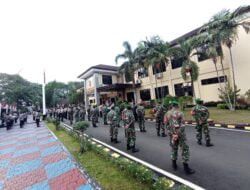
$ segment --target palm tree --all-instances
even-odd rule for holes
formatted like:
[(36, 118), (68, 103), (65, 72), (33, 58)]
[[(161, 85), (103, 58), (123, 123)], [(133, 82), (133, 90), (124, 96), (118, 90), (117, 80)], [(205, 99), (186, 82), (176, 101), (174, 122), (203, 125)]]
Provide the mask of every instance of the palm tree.
[[(210, 31), (210, 33), (206, 32), (201, 33), (197, 35), (197, 39), (198, 38), (201, 45), (201, 47), (203, 47), (207, 56), (207, 57), (211, 58), (214, 64), (216, 72), (220, 87), (221, 91), (223, 89), (221, 81), (221, 76), (220, 78), (217, 65), (218, 59), (219, 58), (220, 58), (220, 62), (223, 74), (224, 81), (227, 86), (230, 84), (227, 84), (228, 81), (226, 77), (223, 63), (223, 59), (224, 57), (223, 52), (220, 45), (220, 33), (219, 33), (215, 31)], [(223, 99), (231, 111), (233, 109), (230, 96), (228, 92), (225, 92), (226, 96), (223, 96)]]
[(229, 50), (230, 56), (230, 62), (232, 70), (233, 84), (234, 97), (233, 106), (233, 110), (235, 110), (236, 100), (236, 89), (235, 74), (233, 58), (232, 51), (232, 45), (237, 41), (238, 35), (239, 27), (243, 27), (246, 33), (250, 33), (250, 23), (249, 21), (239, 22), (239, 19), (243, 18), (245, 13), (250, 11), (250, 6), (243, 6), (245, 7), (240, 7), (231, 13), (229, 10), (223, 10), (218, 13), (211, 18), (208, 24), (207, 23), (203, 29), (203, 30), (207, 31), (210, 33), (214, 32), (219, 34), (220, 38), (220, 43), (227, 46)]
[(136, 62), (135, 54), (130, 45), (129, 42), (125, 41), (123, 44), (124, 49), (125, 49), (123, 53), (116, 56), (115, 60), (116, 64), (118, 64), (118, 60), (123, 59), (124, 61), (120, 67), (119, 68), (119, 72), (123, 74), (124, 74), (126, 82), (127, 81), (132, 81), (133, 88), (134, 92), (134, 98), (135, 104), (137, 101), (136, 88), (135, 83), (135, 79), (134, 74), (138, 67), (137, 60)]
[[(192, 56), (196, 55), (197, 53), (198, 52), (193, 53), (193, 50), (197, 47), (198, 47), (200, 43), (197, 37), (192, 37), (180, 43), (179, 42), (177, 46), (171, 48), (170, 53), (173, 57), (177, 58), (181, 58), (184, 60), (181, 71), (182, 78), (186, 81), (190, 79), (193, 95), (194, 99), (195, 98), (194, 81), (197, 81), (199, 74), (199, 68), (196, 62), (195, 62), (191, 60)], [(190, 73), (190, 78), (189, 76)]]
[[(139, 56), (139, 60), (142, 60), (144, 66), (148, 67), (150, 65), (159, 69), (162, 70), (162, 65), (164, 64), (167, 68), (169, 61), (167, 57), (169, 56), (169, 50), (170, 46), (169, 43), (164, 42), (159, 36), (154, 36), (149, 39), (151, 40), (146, 39), (146, 41), (141, 41), (138, 46), (138, 47), (140, 51)], [(164, 96), (163, 95), (163, 88), (161, 88), (160, 97)], [(156, 80), (156, 89), (157, 87), (157, 77)], [(158, 93), (158, 89), (156, 92)]]

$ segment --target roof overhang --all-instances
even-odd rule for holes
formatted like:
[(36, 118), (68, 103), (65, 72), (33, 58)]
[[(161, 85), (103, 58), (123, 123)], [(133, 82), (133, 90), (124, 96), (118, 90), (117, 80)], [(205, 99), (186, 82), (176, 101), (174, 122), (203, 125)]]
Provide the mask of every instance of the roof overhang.
[(114, 71), (101, 69), (92, 69), (88, 71), (83, 74), (78, 76), (78, 78), (82, 79), (86, 79), (90, 77), (95, 73), (109, 74), (118, 75), (118, 71)]

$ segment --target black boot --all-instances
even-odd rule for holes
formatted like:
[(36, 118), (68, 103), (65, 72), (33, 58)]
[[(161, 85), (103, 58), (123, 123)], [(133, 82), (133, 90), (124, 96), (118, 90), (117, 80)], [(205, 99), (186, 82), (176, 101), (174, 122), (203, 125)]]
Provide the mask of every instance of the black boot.
[(121, 142), (116, 139), (114, 139), (114, 143), (117, 144)]
[(132, 153), (140, 152), (139, 151), (139, 149), (136, 149), (135, 146), (135, 144), (132, 148)]
[(143, 132), (147, 132), (144, 128), (143, 131)]
[(199, 140), (197, 141), (198, 145), (202, 145), (202, 144), (201, 140)]
[(113, 142), (114, 141), (112, 137), (111, 138), (111, 142)]
[(157, 136), (160, 136), (160, 132), (158, 130), (157, 132)]
[(172, 166), (174, 170), (177, 170), (177, 165), (176, 160), (172, 160)]
[(213, 146), (213, 144), (209, 142), (211, 141), (209, 140), (206, 141), (206, 146), (209, 147)]
[(130, 150), (131, 148), (129, 144), (127, 144), (127, 150)]
[(193, 169), (189, 168), (189, 167), (188, 163), (183, 163), (185, 173), (188, 174), (194, 174), (195, 172)]
[(162, 137), (166, 137), (166, 134), (164, 133), (162, 133)]

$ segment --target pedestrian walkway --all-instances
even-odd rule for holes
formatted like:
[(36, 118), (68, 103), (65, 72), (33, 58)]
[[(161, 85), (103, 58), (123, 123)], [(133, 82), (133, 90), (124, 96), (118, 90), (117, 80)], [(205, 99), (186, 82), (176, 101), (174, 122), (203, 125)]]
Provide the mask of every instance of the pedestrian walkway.
[(45, 190), (49, 189), (54, 190), (82, 190), (99, 189), (95, 183), (90, 179), (86, 173), (80, 169), (67, 150), (63, 146), (51, 133), (43, 123), (41, 123), (41, 127), (37, 128), (35, 123), (26, 124), (21, 130), (18, 125), (8, 131), (4, 128), (0, 128), (0, 189), (9, 190), (19, 190), (23, 189), (28, 190)]

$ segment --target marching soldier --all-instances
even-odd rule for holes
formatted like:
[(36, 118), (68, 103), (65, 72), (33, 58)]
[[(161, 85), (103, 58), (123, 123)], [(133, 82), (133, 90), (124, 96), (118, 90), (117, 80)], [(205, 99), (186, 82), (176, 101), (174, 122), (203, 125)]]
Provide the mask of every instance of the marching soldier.
[(139, 126), (140, 130), (140, 132), (146, 132), (145, 127), (145, 120), (144, 118), (145, 114), (145, 110), (144, 108), (143, 103), (142, 101), (138, 107), (137, 107), (136, 111), (138, 119)]
[(124, 112), (123, 113), (123, 120), (125, 129), (127, 132), (126, 131), (127, 145), (127, 150), (133, 149), (132, 150), (133, 154), (134, 153), (139, 151), (140, 150), (135, 148), (136, 135), (135, 126), (134, 127), (135, 119), (132, 110), (131, 106), (127, 106), (127, 110)]
[(84, 107), (83, 106), (80, 110), (80, 117), (81, 121), (85, 121), (85, 119), (86, 111)]
[(89, 105), (87, 109), (88, 121), (91, 121), (91, 110)]
[(186, 140), (185, 127), (183, 124), (184, 120), (184, 116), (182, 112), (180, 111), (179, 110), (178, 104), (175, 100), (171, 102), (172, 106), (172, 109), (168, 111), (166, 115), (165, 116), (165, 123), (169, 126), (170, 144), (172, 151), (171, 157), (172, 161), (172, 166), (175, 171), (177, 168), (177, 163), (176, 163), (178, 155), (178, 148), (180, 147), (182, 150), (182, 158), (183, 162), (184, 170), (186, 174), (192, 174), (196, 172), (190, 168), (189, 167), (188, 163), (189, 159), (189, 147), (186, 143)]
[(162, 137), (166, 137), (165, 131), (164, 120), (165, 109), (164, 108), (161, 104), (161, 101), (159, 101), (155, 108), (154, 107), (154, 111), (156, 116), (156, 124), (157, 136), (160, 136), (160, 129), (161, 131)]
[(118, 115), (116, 111), (115, 110), (114, 106), (112, 106), (111, 109), (107, 115), (107, 119), (108, 123), (110, 126), (110, 134), (111, 142), (118, 143), (117, 137), (118, 135), (118, 124), (117, 119), (118, 121)]
[(91, 110), (92, 124), (93, 127), (98, 127), (96, 124), (98, 119), (99, 111), (96, 105), (94, 105), (92, 110)]
[(71, 126), (73, 124), (73, 120), (74, 116), (73, 108), (70, 106), (68, 109), (68, 115), (70, 122)]
[(37, 127), (40, 127), (40, 119), (41, 115), (39, 111), (38, 112), (37, 111), (35, 116)]
[(203, 101), (200, 99), (196, 99), (196, 106), (193, 108), (191, 113), (194, 118), (196, 121), (196, 134), (197, 142), (200, 146), (202, 143), (202, 129), (205, 136), (206, 144), (207, 147), (213, 146), (213, 144), (209, 141), (211, 141), (209, 133), (208, 124), (207, 119), (208, 121), (209, 116), (209, 112), (207, 108), (208, 107), (203, 106)]
[(107, 118), (108, 108), (103, 102), (102, 112), (104, 125), (107, 125)]

